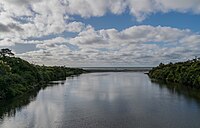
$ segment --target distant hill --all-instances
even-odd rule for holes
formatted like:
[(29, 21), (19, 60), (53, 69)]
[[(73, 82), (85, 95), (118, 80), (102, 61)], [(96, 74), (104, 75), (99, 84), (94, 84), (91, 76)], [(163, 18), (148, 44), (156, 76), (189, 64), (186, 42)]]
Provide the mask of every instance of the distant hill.
[(200, 89), (200, 60), (198, 59), (192, 59), (194, 60), (189, 60), (185, 62), (183, 62), (164, 64), (161, 63), (158, 67), (156, 67), (149, 71), (149, 77), (153, 79), (159, 80), (167, 82), (171, 82), (178, 83), (182, 85), (194, 88), (196, 88)]
[(67, 76), (76, 75), (80, 74), (84, 72), (84, 70), (76, 68), (69, 68), (62, 66), (55, 66), (51, 67), (45, 66), (40, 66), (31, 64), (28, 62), (19, 58), (6, 56), (7, 55), (3, 55), (1, 56), (0, 57), (0, 99), (2, 99), (11, 98), (28, 92), (35, 89), (40, 88), (44, 86), (50, 81), (61, 80), (65, 80)]

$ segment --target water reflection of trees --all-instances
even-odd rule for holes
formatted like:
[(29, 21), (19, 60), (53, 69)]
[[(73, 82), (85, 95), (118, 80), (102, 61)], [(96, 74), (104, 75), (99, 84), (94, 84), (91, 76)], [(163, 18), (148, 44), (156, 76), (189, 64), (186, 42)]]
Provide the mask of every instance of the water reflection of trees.
[(25, 94), (25, 95), (14, 98), (13, 99), (0, 101), (0, 119), (5, 118), (3, 117), (8, 117), (15, 116), (16, 112), (20, 110), (24, 107), (28, 105), (31, 102), (35, 100), (38, 93), (40, 89), (45, 89), (46, 87), (53, 86), (59, 84), (64, 84), (64, 82), (62, 81), (56, 81), (51, 83), (50, 83), (47, 85), (41, 88), (38, 88), (38, 90), (36, 90), (30, 93)]
[(31, 101), (34, 101), (38, 93), (38, 91), (34, 91), (34, 92), (24, 95), (20, 97), (17, 97), (13, 99), (9, 100), (0, 101), (0, 118), (2, 118), (6, 116), (10, 117), (11, 116), (15, 116), (16, 111), (21, 110), (24, 106), (28, 105)]
[(154, 84), (159, 85), (160, 88), (167, 88), (170, 93), (175, 93), (180, 96), (180, 95), (186, 97), (184, 98), (194, 99), (198, 101), (200, 104), (200, 90), (198, 89), (192, 88), (185, 86), (184, 86), (180, 84), (173, 83), (169, 83), (158, 81), (156, 81), (152, 80), (152, 83), (156, 83)]
[[(20, 110), (24, 107), (28, 105), (31, 102), (37, 99), (36, 98), (36, 97), (39, 92), (39, 90), (43, 89), (43, 90), (47, 87), (53, 86), (61, 84), (62, 85), (64, 85), (65, 81), (53, 81), (49, 83), (50, 84), (45, 85), (30, 93), (30, 92), (21, 96), (19, 96), (15, 98), (8, 100), (0, 100), (0, 119), (4, 119), (2, 118), (7, 117), (15, 116), (16, 112)], [(67, 79), (73, 79), (73, 78), (78, 76), (80, 75), (75, 75), (73, 76), (67, 77)]]

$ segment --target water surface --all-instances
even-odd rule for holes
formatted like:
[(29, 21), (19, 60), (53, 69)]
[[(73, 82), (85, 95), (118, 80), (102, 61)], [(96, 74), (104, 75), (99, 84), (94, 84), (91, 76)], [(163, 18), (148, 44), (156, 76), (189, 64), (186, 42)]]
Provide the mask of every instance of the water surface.
[(199, 101), (180, 91), (176, 91), (176, 89), (168, 88), (162, 85), (156, 83), (152, 83), (148, 77), (148, 76), (141, 72), (109, 72), (107, 73), (96, 73), (84, 74), (77, 77), (71, 77), (57, 85), (48, 87), (39, 91), (39, 92), (29, 96), (23, 97), (18, 100), (10, 101), (7, 103), (1, 103), (0, 108), (0, 128), (200, 128), (200, 103)]

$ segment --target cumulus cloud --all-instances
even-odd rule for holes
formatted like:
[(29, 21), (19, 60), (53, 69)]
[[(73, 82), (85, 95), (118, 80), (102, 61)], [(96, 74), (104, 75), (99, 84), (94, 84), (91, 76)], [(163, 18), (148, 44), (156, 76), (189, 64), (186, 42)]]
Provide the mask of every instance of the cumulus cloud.
[[(165, 62), (185, 60), (197, 55), (200, 55), (198, 51), (199, 46), (200, 42), (200, 35), (194, 33), (189, 30), (185, 29), (180, 29), (168, 27), (163, 27), (159, 26), (155, 27), (147, 25), (142, 25), (140, 26), (134, 26), (121, 31), (114, 29), (109, 29), (95, 30), (93, 27), (89, 26), (75, 37), (73, 38), (66, 38), (60, 37), (42, 41), (32, 41), (32, 43), (36, 43), (40, 50), (26, 53), (25, 52), (22, 56), (27, 59), (38, 60), (38, 55), (40, 59), (41, 57), (40, 63), (46, 56), (45, 63), (50, 64), (55, 64), (55, 58), (57, 64), (60, 63), (67, 65), (67, 64), (75, 66), (75, 62), (79, 64), (89, 63), (104, 64), (111, 64), (115, 63), (122, 64), (134, 64), (143, 65), (147, 64), (151, 65), (155, 65), (161, 62)], [(75, 49), (72, 47), (76, 47)]]
[[(60, 34), (66, 31), (69, 32), (79, 32), (84, 28), (84, 24), (80, 22), (71, 22), (70, 20), (70, 16), (67, 15), (67, 11), (68, 13), (66, 2), (65, 4), (63, 0), (53, 0), (50, 2), (47, 0), (41, 0), (43, 1), (35, 0), (31, 1), (27, 0), (15, 0), (17, 1), (7, 0), (9, 1), (0, 0), (1, 11), (0, 14), (0, 19), (2, 19), (0, 22), (1, 32), (9, 32), (8, 34), (1, 35), (1, 38), (7, 38), (15, 36), (15, 37), (19, 38), (23, 38), (23, 39), (31, 37), (41, 37), (46, 35), (55, 34)], [(8, 28), (16, 29), (14, 30), (18, 31), (27, 30), (22, 33), (18, 34), (15, 32), (10, 32)]]
[(190, 12), (196, 14), (200, 14), (200, 1), (198, 0), (175, 0), (177, 1), (171, 0), (138, 0), (101, 0), (97, 1), (91, 0), (75, 0), (77, 1), (72, 0), (68, 0), (68, 5), (69, 13), (71, 14), (75, 14), (83, 16), (81, 17), (101, 16), (105, 15), (106, 12), (111, 12), (115, 14), (120, 14), (122, 13), (128, 8), (131, 14), (136, 17), (137, 21), (141, 21), (145, 19), (145, 18), (153, 13), (160, 12), (164, 13), (172, 11), (177, 11), (181, 13)]
[(82, 24), (84, 23), (73, 21), (75, 22), (70, 22), (70, 23), (66, 25), (66, 30), (68, 30), (70, 32), (80, 32), (85, 28), (85, 24)]
[(200, 2), (197, 0), (181, 0), (174, 1), (170, 0), (166, 1), (156, 0), (139, 0), (141, 1), (133, 0), (100, 0), (96, 1), (92, 0), (51, 0), (51, 3), (47, 0), (31, 0), (33, 1), (25, 0), (0, 0), (0, 17), (1, 21), (0, 22), (1, 32), (9, 32), (8, 24), (12, 25), (13, 29), (22, 30), (27, 30), (22, 33), (18, 34), (15, 32), (10, 32), (9, 34), (1, 35), (1, 38), (8, 38), (12, 36), (19, 38), (39, 37), (51, 34), (59, 34), (66, 31), (73, 32), (79, 32), (83, 30), (86, 25), (83, 23), (74, 21), (73, 23), (69, 20), (73, 18), (73, 15), (79, 15), (83, 17), (88, 18), (94, 16), (102, 16), (110, 12), (114, 14), (121, 14), (127, 10), (134, 16), (135, 16), (138, 21), (142, 21), (149, 15), (153, 13), (160, 12), (178, 11), (183, 13), (187, 12), (191, 12), (195, 14), (200, 14)]
[(32, 3), (39, 2), (41, 0), (30, 0), (32, 1), (28, 0), (13, 0), (15, 1), (11, 0), (8, 0), (4, 1), (12, 4), (19, 5), (19, 6), (22, 5), (24, 5)]
[[(72, 65), (78, 62), (78, 64), (83, 63), (115, 63), (154, 64), (167, 60), (172, 61), (191, 58), (191, 56), (199, 55), (198, 50), (200, 46), (200, 35), (187, 29), (179, 29), (170, 27), (160, 26), (155, 27), (148, 25), (133, 26), (120, 31), (114, 28), (97, 30), (90, 25), (75, 20), (74, 15), (78, 15), (84, 18), (97, 17), (103, 16), (108, 13), (112, 13), (117, 15), (122, 14), (127, 11), (140, 22), (152, 14), (159, 12), (164, 13), (174, 11), (182, 13), (187, 13), (187, 12), (199, 15), (200, 13), (200, 0), (166, 0), (168, 1), (160, 0), (91, 0), (28, 0), (0, 0), (0, 46), (9, 47), (19, 43), (34, 44), (36, 45), (37, 50), (24, 53), (17, 55), (31, 61), (33, 60), (41, 64), (64, 64), (71, 62)], [(67, 33), (73, 33), (73, 37), (62, 37)]]
[(159, 26), (155, 27), (148, 25), (142, 25), (140, 26), (134, 26), (121, 31), (114, 29), (101, 30), (95, 31), (94, 28), (90, 27), (79, 33), (78, 36), (75, 37), (70, 39), (70, 43), (78, 45), (82, 45), (86, 46), (89, 45), (94, 44), (97, 46), (103, 44), (109, 44), (111, 43), (115, 45), (118, 45), (126, 43), (134, 43), (139, 44), (137, 43), (154, 42), (159, 42), (170, 43), (179, 42), (180, 39), (184, 38), (184, 37), (192, 34), (192, 32), (191, 31), (186, 29), (184, 30), (168, 27), (163, 27)]
[(22, 43), (25, 41), (19, 38), (14, 37), (12, 38), (6, 38), (0, 39), (0, 46), (3, 47), (13, 46), (17, 43)]
[(138, 21), (142, 21), (143, 20), (149, 15), (153, 13), (159, 12), (166, 13), (172, 11), (176, 11), (182, 13), (190, 12), (195, 14), (199, 14), (200, 12), (200, 1), (198, 0), (163, 0), (139, 0), (141, 1), (133, 0), (127, 0), (129, 4), (130, 12), (136, 17)]
[(0, 23), (0, 32), (9, 32), (10, 31), (8, 27), (5, 25)]

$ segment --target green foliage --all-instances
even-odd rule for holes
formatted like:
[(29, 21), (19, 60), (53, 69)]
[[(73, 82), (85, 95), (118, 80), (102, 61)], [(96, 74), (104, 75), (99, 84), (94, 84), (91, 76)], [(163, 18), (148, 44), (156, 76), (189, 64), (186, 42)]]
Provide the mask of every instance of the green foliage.
[(41, 87), (45, 84), (49, 82), (49, 81), (62, 80), (66, 79), (67, 76), (76, 75), (83, 73), (82, 69), (73, 68), (69, 68), (58, 66), (49, 67), (45, 66), (40, 66), (31, 64), (26, 61), (19, 58), (13, 57), (4, 56), (0, 57), (0, 99), (4, 99), (14, 97), (28, 92), (34, 89), (40, 88)]
[(150, 78), (159, 80), (169, 82), (179, 83), (181, 84), (189, 87), (200, 88), (200, 60), (198, 59), (194, 59), (185, 62), (181, 62), (175, 63), (174, 64), (170, 63), (165, 65), (161, 63), (158, 67), (153, 68), (149, 73)]
[(10, 49), (6, 48), (5, 49), (1, 49), (0, 51), (0, 55), (1, 57), (5, 57), (6, 55), (10, 56), (14, 56), (14, 52), (13, 54), (12, 51)]
[(7, 73), (11, 71), (11, 70), (10, 66), (5, 63), (4, 61), (0, 60), (0, 75), (5, 75)]

